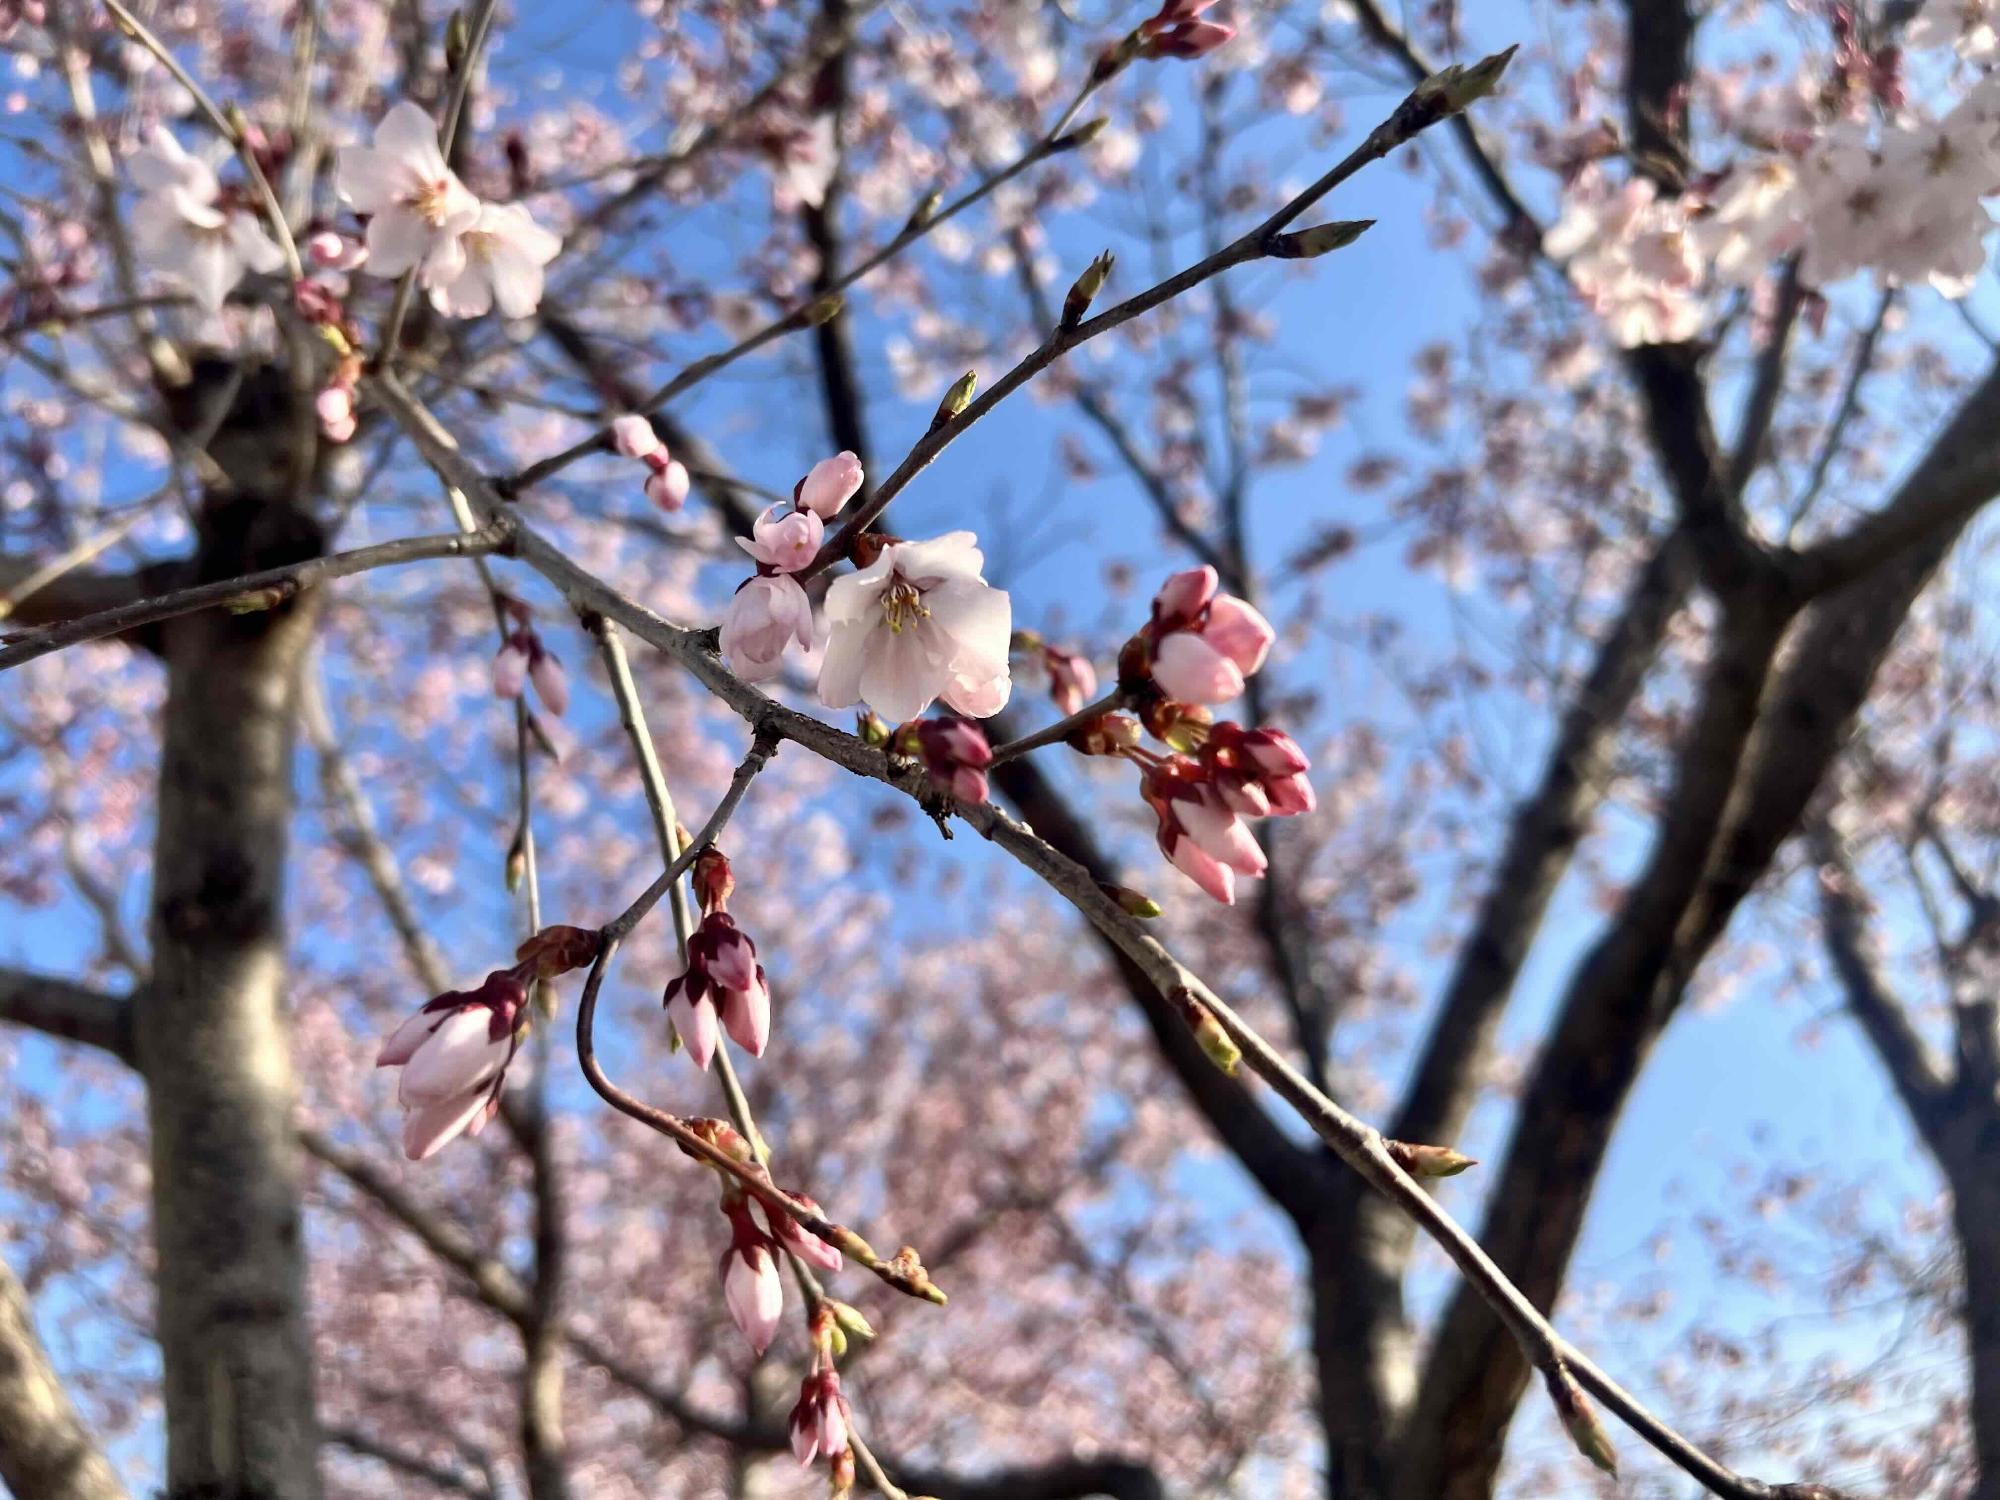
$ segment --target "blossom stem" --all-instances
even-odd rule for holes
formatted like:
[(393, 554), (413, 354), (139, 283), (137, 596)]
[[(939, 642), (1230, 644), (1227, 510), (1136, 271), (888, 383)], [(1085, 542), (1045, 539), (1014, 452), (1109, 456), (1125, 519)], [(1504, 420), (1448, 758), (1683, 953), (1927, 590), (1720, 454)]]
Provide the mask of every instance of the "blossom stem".
[(599, 994), (609, 966), (622, 942), (716, 839), (747, 793), (750, 784), (775, 753), (780, 736), (760, 729), (724, 796), (704, 826), (654, 882), (622, 912), (599, 931), (600, 945), (578, 1003), (576, 1036), (579, 1063), (590, 1086), (615, 1109), (675, 1141), (684, 1151), (732, 1178), (768, 1212), (790, 1217), (809, 1233), (833, 1245), (885, 1283), (906, 1294), (942, 1306), (946, 1295), (900, 1255), (895, 1261), (882, 1259), (858, 1234), (807, 1209), (773, 1185), (765, 1168), (742, 1163), (704, 1138), (679, 1117), (641, 1101), (613, 1084), (597, 1058), (594, 1042), (594, 1020)]
[(304, 278), (304, 268), (285, 213), (241, 125), (224, 111), (151, 30), (119, 0), (102, 0), (121, 30), (157, 58), (189, 95), (208, 122), (236, 152), (286, 260), (288, 273), (294, 282)]
[(993, 747), (991, 765), (998, 765), (1040, 748), (1065, 741), (1072, 732), (1094, 720), (1125, 707), (1125, 700), (1122, 690), (1116, 690), (1051, 725)]

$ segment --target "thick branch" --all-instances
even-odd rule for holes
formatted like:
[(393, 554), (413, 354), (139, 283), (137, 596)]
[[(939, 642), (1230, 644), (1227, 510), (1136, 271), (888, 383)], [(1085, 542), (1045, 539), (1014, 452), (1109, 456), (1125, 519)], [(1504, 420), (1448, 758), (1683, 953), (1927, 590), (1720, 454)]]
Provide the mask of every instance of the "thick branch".
[(131, 997), (109, 995), (59, 977), (25, 970), (0, 968), (0, 1020), (22, 1025), (60, 1039), (83, 1043), (100, 1049), (129, 1064), (133, 1062), (131, 1033), (133, 1004)]
[(85, 1427), (61, 1383), (35, 1329), (26, 1292), (10, 1268), (0, 1260), (0, 1479), (16, 1500), (126, 1500), (127, 1491)]

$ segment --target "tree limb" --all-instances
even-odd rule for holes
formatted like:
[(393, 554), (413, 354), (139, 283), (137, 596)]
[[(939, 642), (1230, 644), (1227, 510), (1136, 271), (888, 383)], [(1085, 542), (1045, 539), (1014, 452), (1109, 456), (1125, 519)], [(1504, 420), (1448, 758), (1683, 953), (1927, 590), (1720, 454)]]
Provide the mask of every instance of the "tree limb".
[(60, 977), (27, 970), (0, 967), (0, 1020), (22, 1025), (60, 1039), (93, 1046), (128, 1064), (133, 1063), (132, 1030), (132, 996), (112, 996)]
[(25, 1288), (4, 1261), (0, 1261), (0, 1479), (16, 1500), (126, 1500), (127, 1491), (89, 1433), (61, 1383), (35, 1329)]

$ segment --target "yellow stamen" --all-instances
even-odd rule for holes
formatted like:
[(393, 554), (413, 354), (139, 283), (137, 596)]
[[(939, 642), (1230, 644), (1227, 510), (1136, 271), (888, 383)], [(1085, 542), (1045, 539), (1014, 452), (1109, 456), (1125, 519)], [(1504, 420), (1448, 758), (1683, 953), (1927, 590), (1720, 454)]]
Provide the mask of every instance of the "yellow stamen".
[(882, 607), (886, 622), (892, 633), (900, 634), (906, 625), (920, 619), (930, 618), (930, 611), (924, 606), (919, 590), (906, 580), (899, 579), (882, 594)]

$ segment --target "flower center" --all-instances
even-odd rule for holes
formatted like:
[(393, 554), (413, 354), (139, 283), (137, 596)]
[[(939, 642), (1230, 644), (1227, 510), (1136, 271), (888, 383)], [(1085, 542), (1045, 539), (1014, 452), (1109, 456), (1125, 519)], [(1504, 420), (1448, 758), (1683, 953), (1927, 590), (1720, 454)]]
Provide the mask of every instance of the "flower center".
[(450, 184), (447, 179), (440, 179), (420, 186), (410, 205), (417, 214), (433, 228), (441, 228), (449, 214)]
[(900, 634), (903, 629), (917, 620), (929, 618), (930, 612), (922, 602), (922, 595), (915, 585), (900, 578), (883, 593), (881, 603), (885, 620), (892, 633)]

